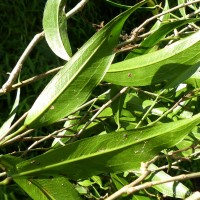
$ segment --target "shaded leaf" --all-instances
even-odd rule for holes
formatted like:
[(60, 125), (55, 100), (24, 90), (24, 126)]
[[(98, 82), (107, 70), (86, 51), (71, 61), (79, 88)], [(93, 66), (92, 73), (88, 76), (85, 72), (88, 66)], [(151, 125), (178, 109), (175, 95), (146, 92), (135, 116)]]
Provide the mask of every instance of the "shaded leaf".
[(171, 147), (175, 145), (183, 139), (200, 121), (200, 113), (192, 118), (164, 124), (159, 124), (159, 125), (142, 129), (119, 132), (96, 136), (78, 141), (67, 145), (58, 149), (50, 151), (44, 154), (23, 162), (17, 164), (17, 173), (13, 173), (12, 176), (16, 177), (23, 176), (47, 175), (57, 174), (61, 174), (73, 179), (86, 178), (103, 172), (114, 173), (132, 169), (137, 170), (140, 168), (140, 163), (148, 160), (155, 156), (163, 149)]
[[(14, 178), (14, 180), (29, 196), (35, 200), (47, 200), (52, 199), (50, 200), (55, 200), (59, 198), (61, 200), (69, 199), (73, 200), (76, 199), (80, 199), (78, 192), (75, 190), (74, 186), (70, 183), (66, 177), (60, 177), (62, 176), (58, 177), (34, 178), (20, 177)], [(21, 158), (8, 155), (1, 155), (0, 158), (0, 165), (4, 167), (9, 175), (9, 173), (14, 173), (16, 170), (16, 166), (18, 163), (23, 161), (23, 159)]]
[[(126, 96), (126, 93), (124, 93), (118, 97), (114, 102), (112, 102), (111, 106), (114, 118), (115, 121), (118, 127), (118, 129), (120, 128), (120, 124), (121, 114), (123, 107)], [(112, 85), (111, 88), (111, 98), (117, 94), (118, 93), (119, 93), (122, 88), (123, 87), (115, 86), (117, 85)]]
[(46, 178), (42, 179), (42, 178), (37, 179), (29, 178), (31, 179), (19, 177), (21, 178), (15, 178), (14, 180), (29, 196), (35, 200), (57, 200), (55, 199), (64, 200), (75, 200), (75, 199), (79, 200), (81, 199), (78, 193), (71, 183), (64, 177), (60, 177)]

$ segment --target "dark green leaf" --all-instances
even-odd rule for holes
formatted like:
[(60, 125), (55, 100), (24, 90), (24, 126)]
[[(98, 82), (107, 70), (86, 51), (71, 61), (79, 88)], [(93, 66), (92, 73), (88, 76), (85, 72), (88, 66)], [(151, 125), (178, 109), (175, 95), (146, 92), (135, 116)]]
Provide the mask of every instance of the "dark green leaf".
[(114, 173), (132, 169), (137, 170), (140, 168), (140, 163), (148, 160), (155, 156), (163, 149), (171, 147), (175, 145), (183, 139), (200, 121), (200, 113), (192, 118), (164, 124), (160, 124), (156, 126), (150, 127), (143, 129), (112, 133), (104, 135), (96, 136), (78, 141), (55, 150), (50, 151), (44, 154), (23, 162), (17, 164), (17, 173), (11, 175), (15, 177), (24, 176), (47, 175), (48, 176), (54, 174), (61, 174), (73, 179), (86, 178), (103, 172)]

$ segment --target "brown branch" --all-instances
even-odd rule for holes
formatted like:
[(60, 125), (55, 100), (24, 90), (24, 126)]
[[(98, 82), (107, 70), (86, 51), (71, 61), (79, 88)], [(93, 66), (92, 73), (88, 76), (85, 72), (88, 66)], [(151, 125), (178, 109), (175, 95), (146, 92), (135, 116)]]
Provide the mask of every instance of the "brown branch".
[(9, 77), (5, 84), (2, 86), (1, 91), (1, 92), (5, 93), (11, 89), (12, 85), (17, 78), (21, 70), (23, 64), (26, 59), (34, 47), (44, 36), (44, 32), (42, 32), (37, 34), (36, 34), (23, 53), (18, 61), (16, 65), (13, 69), (9, 76)]

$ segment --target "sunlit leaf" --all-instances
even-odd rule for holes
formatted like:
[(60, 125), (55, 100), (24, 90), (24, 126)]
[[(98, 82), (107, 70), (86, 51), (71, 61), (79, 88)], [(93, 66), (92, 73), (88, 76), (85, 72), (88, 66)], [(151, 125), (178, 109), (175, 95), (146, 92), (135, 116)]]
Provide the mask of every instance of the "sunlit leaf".
[(61, 58), (65, 60), (69, 60), (72, 54), (70, 45), (67, 33), (67, 21), (65, 15), (65, 7), (66, 1), (64, 0), (48, 0), (45, 7), (43, 18), (43, 26), (45, 34), (45, 38), (49, 46), (54, 53)]
[[(181, 73), (183, 73), (189, 70), (194, 73), (197, 69), (197, 65), (200, 61), (200, 54), (199, 50), (200, 46), (200, 30), (194, 34), (173, 44), (168, 46), (163, 49), (150, 53), (137, 57), (120, 62), (116, 63), (112, 65), (104, 78), (105, 81), (110, 82), (114, 84), (125, 86), (143, 86), (158, 83), (165, 80), (169, 81), (176, 78)], [(191, 72), (188, 76), (187, 79), (191, 74)]]
[(26, 119), (24, 127), (28, 126), (31, 127), (37, 127), (46, 125), (57, 121), (65, 116), (69, 115), (79, 107), (83, 103), (87, 100), (91, 93), (94, 87), (101, 81), (111, 64), (115, 55), (113, 52), (113, 50), (118, 41), (122, 26), (130, 14), (144, 3), (144, 1), (137, 4), (132, 8), (126, 11), (115, 18), (86, 42), (80, 49), (54, 77), (39, 96), (30, 110)]

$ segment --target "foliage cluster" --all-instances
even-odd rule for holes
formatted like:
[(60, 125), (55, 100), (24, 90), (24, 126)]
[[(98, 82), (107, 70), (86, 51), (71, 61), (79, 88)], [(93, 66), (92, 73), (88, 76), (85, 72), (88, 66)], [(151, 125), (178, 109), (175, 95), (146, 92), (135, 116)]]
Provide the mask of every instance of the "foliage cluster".
[[(200, 59), (199, 0), (191, 1), (182, 0), (172, 1), (147, 0), (139, 1), (113, 1), (109, 0), (99, 1), (85, 0), (77, 1), (52, 0), (42, 1), (22, 1), (0, 2), (0, 12), (2, 44), (0, 50), (2, 66), (0, 83), (2, 87), (0, 91), (1, 98), (0, 129), (0, 188), (0, 199), (64, 199), (164, 199), (185, 198), (191, 199), (200, 198), (198, 182), (200, 175), (199, 161), (200, 117), (199, 95), (200, 91), (200, 74), (199, 67)], [(7, 71), (11, 72), (8, 79)]]

